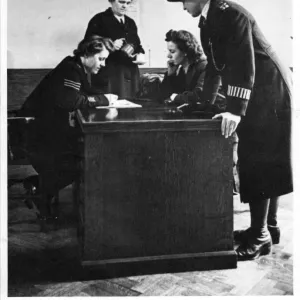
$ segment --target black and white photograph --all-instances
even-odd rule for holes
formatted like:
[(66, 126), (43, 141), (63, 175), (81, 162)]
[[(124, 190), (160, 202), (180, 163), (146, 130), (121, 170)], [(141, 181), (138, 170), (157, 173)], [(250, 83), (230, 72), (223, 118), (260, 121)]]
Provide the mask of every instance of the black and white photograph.
[(297, 38), (295, 23), (300, 17), (294, 0), (0, 0), (1, 8), (1, 188), (1, 297), (58, 297), (267, 296), (295, 296), (297, 292), (297, 209), (299, 178), (297, 137), (300, 117), (297, 88)]

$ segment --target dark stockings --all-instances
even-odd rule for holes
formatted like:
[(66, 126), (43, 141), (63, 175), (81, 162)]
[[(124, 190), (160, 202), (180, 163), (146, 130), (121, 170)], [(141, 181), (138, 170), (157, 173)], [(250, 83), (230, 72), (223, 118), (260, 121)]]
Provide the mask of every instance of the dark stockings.
[(258, 242), (262, 242), (270, 238), (270, 237), (267, 226), (267, 221), (268, 213), (269, 209), (270, 199), (267, 199), (263, 200), (249, 203), (250, 208), (251, 222), (251, 227), (254, 239)]
[(269, 209), (268, 211), (267, 222), (268, 226), (277, 226), (277, 214), (279, 202), (279, 198), (281, 197), (274, 197), (270, 199)]

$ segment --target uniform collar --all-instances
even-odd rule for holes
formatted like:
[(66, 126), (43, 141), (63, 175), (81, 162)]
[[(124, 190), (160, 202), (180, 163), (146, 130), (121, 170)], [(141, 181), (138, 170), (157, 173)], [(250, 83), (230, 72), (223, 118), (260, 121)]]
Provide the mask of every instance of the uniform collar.
[(125, 21), (126, 15), (124, 15), (121, 17), (114, 14), (111, 7), (109, 7), (105, 12), (105, 14), (109, 16), (114, 17), (116, 18), (119, 23), (121, 18), (125, 24)]
[(210, 7), (211, 0), (209, 0), (205, 5), (203, 8), (201, 15), (201, 17), (207, 19), (208, 12)]

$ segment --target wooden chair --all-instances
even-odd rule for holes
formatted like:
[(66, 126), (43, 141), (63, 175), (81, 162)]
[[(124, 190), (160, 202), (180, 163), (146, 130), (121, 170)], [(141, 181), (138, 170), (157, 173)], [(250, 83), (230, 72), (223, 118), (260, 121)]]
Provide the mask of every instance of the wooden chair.
[[(52, 199), (49, 199), (43, 191), (43, 183), (48, 179), (43, 177), (42, 173), (30, 178), (10, 178), (8, 175), (8, 189), (18, 183), (22, 183), (26, 191), (27, 192), (21, 194), (11, 195), (10, 198), (18, 199), (22, 199), (29, 209), (34, 209), (37, 215), (37, 219), (41, 226), (41, 231), (47, 231), (47, 224), (49, 221), (57, 221), (58, 217), (59, 196), (57, 192), (54, 197), (54, 201), (52, 206)], [(28, 153), (28, 130), (34, 117), (18, 117), (16, 112), (9, 112), (8, 122), (8, 172), (11, 165), (30, 165), (30, 155), (40, 155), (37, 153)], [(36, 190), (36, 185), (34, 183), (37, 179), (39, 190)]]

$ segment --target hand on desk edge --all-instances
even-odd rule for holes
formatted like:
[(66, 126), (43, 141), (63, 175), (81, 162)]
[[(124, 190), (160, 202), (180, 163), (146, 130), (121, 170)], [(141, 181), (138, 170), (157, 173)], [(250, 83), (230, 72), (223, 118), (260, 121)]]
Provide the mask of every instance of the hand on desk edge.
[(217, 119), (222, 118), (221, 129), (222, 135), (226, 137), (224, 138), (227, 138), (232, 135), (235, 131), (237, 127), (241, 120), (241, 116), (236, 115), (229, 112), (225, 112), (216, 115), (211, 119)]

